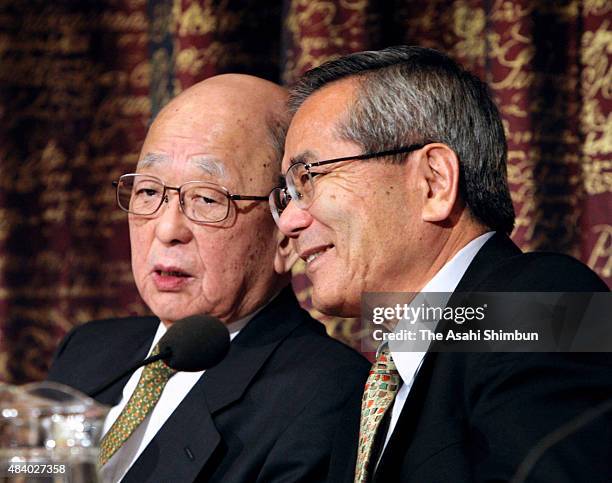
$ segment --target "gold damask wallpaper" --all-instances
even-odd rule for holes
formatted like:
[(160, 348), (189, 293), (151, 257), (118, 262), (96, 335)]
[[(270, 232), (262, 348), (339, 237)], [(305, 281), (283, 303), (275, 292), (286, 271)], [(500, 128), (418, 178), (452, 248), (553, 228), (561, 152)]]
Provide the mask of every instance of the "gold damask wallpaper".
[[(97, 318), (148, 313), (132, 282), (125, 215), (115, 208), (111, 180), (132, 169), (150, 119), (171, 97), (203, 78), (230, 71), (254, 74), (289, 85), (308, 69), (344, 53), (405, 43), (434, 47), (450, 54), (489, 83), (501, 108), (509, 141), (509, 176), (518, 217), (513, 239), (526, 250), (549, 249), (569, 253), (581, 259), (612, 284), (612, 3), (602, 0), (567, 1), (487, 0), (243, 0), (109, 0), (93, 2), (26, 0), (5, 0), (0, 3), (0, 379), (17, 383), (44, 378), (50, 357), (60, 339), (72, 326)], [(333, 335), (349, 342), (355, 341), (356, 321), (322, 318)], [(308, 282), (297, 265), (294, 286), (306, 306), (309, 298)]]

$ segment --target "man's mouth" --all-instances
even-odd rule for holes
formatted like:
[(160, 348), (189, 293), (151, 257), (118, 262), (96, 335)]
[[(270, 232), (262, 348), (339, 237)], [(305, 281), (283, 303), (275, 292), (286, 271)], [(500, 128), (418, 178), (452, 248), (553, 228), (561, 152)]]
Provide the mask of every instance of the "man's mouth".
[(325, 245), (317, 247), (312, 248), (303, 252), (300, 256), (306, 263), (307, 265), (311, 263), (320, 256), (326, 252), (330, 249), (334, 247), (333, 243), (328, 245)]
[(189, 277), (190, 275), (184, 272), (177, 270), (168, 270), (170, 271), (164, 270), (155, 270), (155, 274), (156, 273), (161, 276), (176, 277)]
[(153, 279), (156, 286), (159, 290), (166, 291), (178, 291), (184, 288), (189, 283), (192, 276), (190, 273), (178, 267), (156, 265), (153, 270)]

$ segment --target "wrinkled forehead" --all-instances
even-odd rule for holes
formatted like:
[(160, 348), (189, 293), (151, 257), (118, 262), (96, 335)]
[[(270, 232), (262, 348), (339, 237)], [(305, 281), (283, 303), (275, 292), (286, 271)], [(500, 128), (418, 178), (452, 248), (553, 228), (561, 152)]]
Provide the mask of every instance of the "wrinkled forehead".
[[(222, 161), (212, 156), (204, 154), (197, 154), (188, 157), (185, 161), (192, 167), (208, 177), (220, 180), (226, 180), (229, 176), (228, 171)], [(162, 153), (147, 152), (142, 156), (137, 165), (137, 171), (150, 170), (161, 168), (167, 167), (174, 161), (170, 155)]]
[(278, 184), (279, 175), (275, 163), (271, 163), (269, 158), (259, 158), (255, 155), (248, 157), (241, 156), (237, 153), (222, 153), (218, 155), (206, 153), (183, 154), (177, 157), (165, 152), (144, 152), (137, 165), (136, 172), (150, 174), (158, 177), (168, 185), (177, 186), (189, 181), (208, 181), (222, 186), (235, 194), (265, 195)]
[(270, 181), (278, 172), (271, 162), (274, 152), (271, 144), (268, 130), (260, 115), (249, 110), (245, 112), (236, 112), (218, 107), (204, 109), (201, 103), (190, 103), (181, 102), (168, 105), (153, 123), (144, 142), (137, 168), (139, 172), (146, 171), (159, 177), (170, 184), (202, 179), (216, 182), (225, 186), (231, 191), (271, 189)]

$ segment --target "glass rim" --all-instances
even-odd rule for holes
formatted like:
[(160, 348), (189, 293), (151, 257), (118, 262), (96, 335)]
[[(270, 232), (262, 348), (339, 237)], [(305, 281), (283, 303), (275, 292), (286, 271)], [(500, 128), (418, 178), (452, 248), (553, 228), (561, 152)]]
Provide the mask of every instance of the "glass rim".
[(120, 182), (123, 178), (141, 176), (152, 178), (161, 184), (166, 188), (174, 189), (181, 188), (186, 185), (193, 184), (203, 184), (208, 185), (213, 188), (218, 189), (227, 197), (225, 198), (231, 199), (231, 193), (228, 188), (212, 181), (198, 180), (194, 180), (185, 182), (178, 186), (171, 186), (167, 184), (160, 178), (154, 175), (143, 173), (128, 173), (120, 176), (118, 181)]
[[(119, 177), (118, 181), (112, 183), (116, 186), (116, 197), (117, 203), (120, 209), (125, 212), (137, 216), (151, 216), (158, 212), (166, 198), (166, 193), (167, 189), (179, 191), (179, 205), (182, 213), (190, 220), (197, 223), (217, 223), (226, 219), (229, 215), (230, 207), (231, 194), (227, 188), (214, 182), (193, 180), (186, 182), (176, 187), (168, 185), (160, 178), (154, 175), (142, 173), (127, 173)], [(138, 177), (142, 177), (149, 178), (158, 183), (163, 187), (163, 193), (156, 207), (151, 212), (135, 212), (122, 204), (120, 198), (120, 190), (121, 182), (127, 179), (132, 179)], [(186, 213), (185, 209), (184, 194), (183, 188), (187, 185), (203, 185), (222, 194), (225, 201), (224, 215), (213, 219), (204, 219), (194, 218)]]
[[(428, 141), (406, 145), (395, 148), (374, 152), (368, 152), (360, 154), (340, 157), (315, 161), (297, 161), (290, 165), (284, 175), (285, 183), (285, 187), (278, 187), (273, 190), (286, 190), (291, 199), (288, 201), (294, 201), (299, 208), (303, 210), (308, 209), (312, 204), (314, 200), (313, 194), (315, 190), (313, 178), (318, 175), (330, 173), (312, 173), (311, 168), (340, 162), (351, 161), (366, 160), (403, 154), (408, 154), (423, 148), (434, 141)], [(302, 184), (302, 186), (310, 185), (311, 189), (308, 195), (308, 199), (304, 200), (304, 193), (299, 196), (291, 195), (292, 185), (297, 195), (301, 194), (295, 188), (296, 185), (295, 180), (298, 176), (290, 173), (296, 172), (301, 167), (308, 174), (308, 181)], [(279, 211), (275, 205), (277, 218), (279, 217), (286, 207)]]

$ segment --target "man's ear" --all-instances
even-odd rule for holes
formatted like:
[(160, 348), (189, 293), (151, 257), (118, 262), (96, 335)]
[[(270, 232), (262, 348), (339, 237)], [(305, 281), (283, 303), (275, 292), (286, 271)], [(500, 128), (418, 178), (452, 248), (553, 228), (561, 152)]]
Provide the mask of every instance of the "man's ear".
[(298, 258), (298, 253), (296, 252), (290, 239), (281, 232), (280, 230), (276, 229), (276, 252), (274, 260), (274, 268), (277, 273), (282, 275), (290, 271)]
[(459, 197), (459, 179), (460, 175), (459, 160), (455, 152), (445, 144), (433, 143), (424, 147), (422, 151), (419, 166), (419, 176), (425, 187), (424, 194), (422, 214), (423, 221), (432, 222), (443, 222), (448, 220)]

